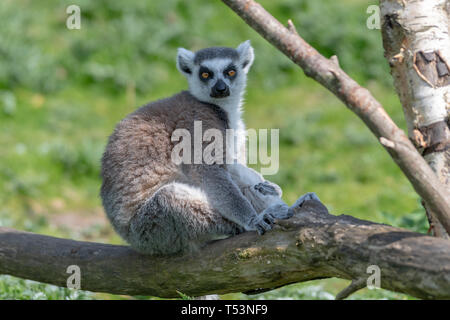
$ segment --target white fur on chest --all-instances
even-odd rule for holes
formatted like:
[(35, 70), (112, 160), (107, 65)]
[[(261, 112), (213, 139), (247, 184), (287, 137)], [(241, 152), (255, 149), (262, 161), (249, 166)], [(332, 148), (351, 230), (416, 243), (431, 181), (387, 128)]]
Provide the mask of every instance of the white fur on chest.
[(226, 152), (233, 152), (232, 157), (231, 158), (244, 165), (246, 164), (246, 157), (245, 153), (246, 141), (246, 129), (245, 124), (242, 117), (241, 101), (237, 101), (235, 105), (229, 105), (225, 104), (220, 106), (227, 114), (228, 118), (228, 125), (233, 135), (233, 140), (234, 147)]

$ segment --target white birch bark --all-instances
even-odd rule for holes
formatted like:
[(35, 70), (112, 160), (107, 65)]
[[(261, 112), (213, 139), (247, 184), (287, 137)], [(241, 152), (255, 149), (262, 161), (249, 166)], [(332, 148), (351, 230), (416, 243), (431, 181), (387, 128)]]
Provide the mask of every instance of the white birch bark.
[[(449, 11), (450, 5), (448, 0), (380, 0), (380, 12), (382, 24), (383, 43), (385, 50), (385, 55), (389, 62), (396, 89), (402, 104), (408, 128), (408, 135), (443, 184), (450, 190), (450, 136), (449, 123), (450, 101), (450, 63)], [(427, 214), (435, 236), (448, 237), (447, 233), (431, 211), (427, 209)]]

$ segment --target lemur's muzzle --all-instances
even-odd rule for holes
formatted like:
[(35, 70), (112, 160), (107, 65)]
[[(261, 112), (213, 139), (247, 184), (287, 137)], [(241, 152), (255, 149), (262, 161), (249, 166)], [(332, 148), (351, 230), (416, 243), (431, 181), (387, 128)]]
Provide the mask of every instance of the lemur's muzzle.
[(219, 79), (213, 87), (212, 87), (211, 91), (210, 96), (216, 98), (221, 98), (226, 97), (230, 95), (230, 91), (229, 88), (223, 80)]

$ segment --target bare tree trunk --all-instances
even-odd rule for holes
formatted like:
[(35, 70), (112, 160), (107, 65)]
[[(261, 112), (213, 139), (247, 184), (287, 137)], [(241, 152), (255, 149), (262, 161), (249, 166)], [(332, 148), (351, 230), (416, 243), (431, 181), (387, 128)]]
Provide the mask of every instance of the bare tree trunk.
[[(450, 101), (450, 71), (449, 0), (411, 0), (407, 1), (387, 0), (380, 0), (380, 11), (382, 26), (383, 43), (385, 50), (385, 55), (389, 62), (396, 90), (400, 98), (408, 127), (409, 138), (437, 175), (441, 183), (450, 191), (450, 132), (449, 123)], [(448, 238), (448, 234), (426, 201), (425, 206), (430, 223), (436, 236)]]
[(353, 280), (351, 285), (336, 297), (344, 298), (358, 289), (365, 287), (369, 276), (368, 267), (375, 265), (380, 269), (380, 287), (426, 299), (450, 299), (450, 241), (432, 237), (398, 228), (357, 219), (347, 215), (331, 216), (323, 205), (316, 201), (307, 201), (300, 207), (293, 208), (295, 214), (291, 219), (279, 221), (274, 229), (262, 236), (254, 232), (247, 232), (231, 238), (214, 242), (194, 255), (159, 257), (138, 254), (128, 247), (55, 238), (0, 227), (0, 274), (7, 274), (65, 287), (70, 274), (66, 272), (68, 267), (74, 265), (79, 267), (81, 279), (80, 283), (81, 289), (92, 291), (134, 295), (149, 295), (170, 298), (179, 297), (177, 291), (193, 296), (239, 292), (253, 293), (262, 292), (288, 284), (316, 279), (334, 277)]

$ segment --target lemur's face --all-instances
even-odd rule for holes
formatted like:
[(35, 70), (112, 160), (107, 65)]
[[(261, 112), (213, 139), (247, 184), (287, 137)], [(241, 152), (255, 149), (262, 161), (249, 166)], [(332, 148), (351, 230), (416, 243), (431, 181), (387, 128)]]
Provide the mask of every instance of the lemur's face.
[(203, 49), (195, 53), (182, 48), (178, 49), (177, 66), (180, 72), (185, 75), (188, 81), (191, 94), (201, 101), (222, 105), (227, 100), (235, 101), (235, 98), (240, 99), (245, 88), (248, 71), (253, 61), (253, 50), (248, 40), (240, 45), (237, 49), (231, 48), (215, 47)]

